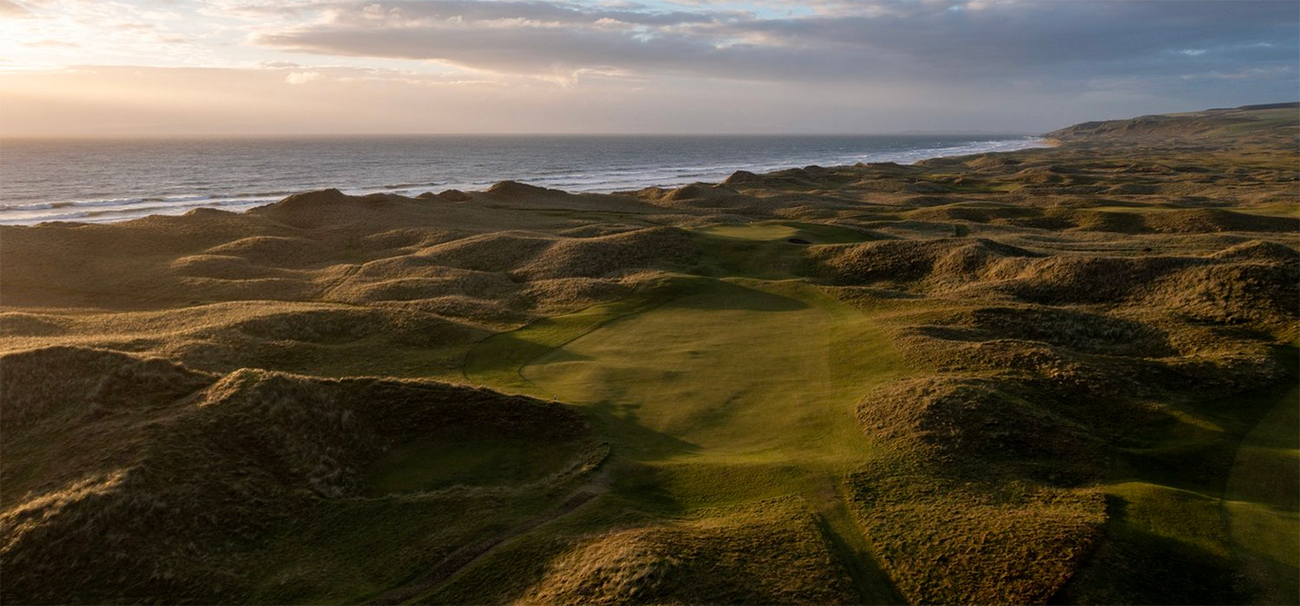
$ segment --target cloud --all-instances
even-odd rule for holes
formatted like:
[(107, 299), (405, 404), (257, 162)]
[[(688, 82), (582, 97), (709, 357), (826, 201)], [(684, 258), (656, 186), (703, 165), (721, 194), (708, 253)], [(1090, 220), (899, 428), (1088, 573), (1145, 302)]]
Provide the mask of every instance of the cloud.
[(292, 72), (286, 76), (284, 81), (288, 84), (293, 85), (300, 85), (319, 80), (322, 78), (322, 74), (318, 72)]
[(77, 48), (81, 45), (73, 42), (58, 40), (47, 39), (24, 43), (23, 46), (38, 48)]
[[(199, 133), (208, 121), (305, 132), (625, 132), (875, 132), (914, 129), (1046, 130), (1089, 119), (1296, 99), (1300, 84), (1300, 3), (1281, 1), (808, 0), (797, 3), (775, 0), (204, 0), (199, 4), (166, 0), (0, 0), (0, 14), (34, 12), (39, 19), (0, 20), (0, 38), (10, 43), (0, 73), (24, 72), (9, 79), (6, 127), (84, 129), (99, 123), (143, 123), (156, 113)], [(36, 71), (98, 65), (97, 75), (36, 76)], [(130, 71), (103, 71), (103, 65), (130, 66), (148, 75), (138, 82)], [(48, 41), (75, 41), (75, 48)]]
[(26, 7), (13, 0), (0, 0), (0, 17), (7, 18), (29, 18), (35, 16)]
[[(1218, 1), (1046, 2), (999, 0), (955, 0), (819, 2), (803, 13), (785, 17), (764, 9), (718, 11), (704, 5), (692, 11), (658, 11), (632, 5), (592, 5), (557, 2), (430, 0), (424, 2), (396, 1), (341, 2), (320, 6), (316, 21), (257, 34), (253, 42), (270, 48), (321, 55), (433, 61), (504, 73), (544, 75), (589, 70), (762, 81), (833, 82), (876, 79), (893, 82), (939, 78), (956, 82), (1014, 79), (1082, 83), (1092, 78), (1235, 70), (1246, 61), (1273, 66), (1293, 64), (1300, 49), (1297, 5), (1287, 2)], [(1251, 57), (1241, 54), (1249, 45)]]

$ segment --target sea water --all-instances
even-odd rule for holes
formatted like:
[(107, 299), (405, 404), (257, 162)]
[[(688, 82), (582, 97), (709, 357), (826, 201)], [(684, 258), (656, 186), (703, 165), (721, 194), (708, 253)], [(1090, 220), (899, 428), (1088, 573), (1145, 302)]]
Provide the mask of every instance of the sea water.
[(157, 214), (180, 214), (201, 206), (239, 212), (312, 189), (337, 188), (352, 194), (381, 192), (408, 195), (448, 189), (481, 190), (500, 180), (512, 180), (575, 192), (610, 192), (724, 179), (735, 170), (759, 172), (811, 165), (831, 166), (867, 162), (911, 163), (926, 158), (1012, 150), (1044, 145), (1042, 139), (1020, 135), (720, 136), (417, 136), (149, 139), (114, 140), (0, 139), (0, 224), (30, 224), (46, 221), (110, 222)]

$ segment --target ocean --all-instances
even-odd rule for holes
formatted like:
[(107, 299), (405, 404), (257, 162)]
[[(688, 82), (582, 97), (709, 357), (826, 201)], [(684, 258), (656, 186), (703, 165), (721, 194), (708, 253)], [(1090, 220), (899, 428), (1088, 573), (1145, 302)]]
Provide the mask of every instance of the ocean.
[(736, 170), (759, 172), (811, 165), (827, 166), (889, 161), (908, 164), (925, 158), (1013, 150), (1045, 145), (1040, 138), (1017, 135), (944, 136), (932, 135), (815, 136), (737, 136), (426, 136), (76, 140), (0, 140), (0, 224), (32, 224), (45, 221), (112, 222), (156, 214), (181, 214), (199, 206), (239, 211), (273, 202), (293, 193), (332, 187), (354, 194), (381, 192), (409, 195), (448, 189), (480, 190), (505, 179), (576, 192), (609, 192), (723, 179)]

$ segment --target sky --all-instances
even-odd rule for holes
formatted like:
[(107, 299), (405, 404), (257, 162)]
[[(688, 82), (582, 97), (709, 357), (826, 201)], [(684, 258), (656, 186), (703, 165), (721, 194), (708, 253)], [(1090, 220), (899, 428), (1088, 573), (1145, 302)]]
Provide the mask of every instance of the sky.
[(831, 133), (961, 132), (1038, 133), (1082, 121), (1300, 99), (1300, 0), (807, 0), (800, 2), (765, 0), (0, 0), (0, 136), (116, 136), (449, 133)]

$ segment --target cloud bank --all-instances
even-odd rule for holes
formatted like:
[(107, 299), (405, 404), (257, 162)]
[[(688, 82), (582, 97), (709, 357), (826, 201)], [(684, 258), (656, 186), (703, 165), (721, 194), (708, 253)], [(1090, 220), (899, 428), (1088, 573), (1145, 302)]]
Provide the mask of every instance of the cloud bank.
[[(495, 132), (888, 132), (911, 129), (1039, 132), (1082, 120), (1297, 99), (1300, 88), (1300, 3), (1284, 0), (817, 0), (806, 2), (711, 0), (190, 0), (0, 0), (0, 38), (9, 39), (7, 58), (0, 60), (0, 103), (6, 103), (2, 130), (85, 127), (49, 120), (50, 109), (63, 103), (90, 122), (147, 124), (148, 111), (162, 111), (142, 87), (135, 102), (103, 76), (134, 67), (166, 95), (168, 79), (194, 93), (166, 108), (168, 130), (208, 131), (216, 122), (202, 98), (228, 98), (233, 90), (249, 95), (244, 121), (222, 113), (222, 124), (297, 132), (441, 132), (468, 127)], [(304, 99), (320, 108), (269, 120), (286, 99)], [(117, 90), (97, 111), (76, 99), (102, 96)], [(328, 122), (304, 123), (303, 116), (329, 116)]]

